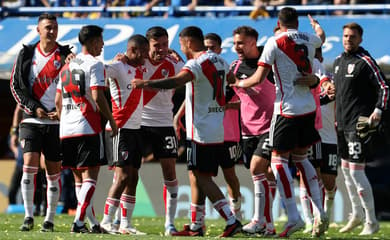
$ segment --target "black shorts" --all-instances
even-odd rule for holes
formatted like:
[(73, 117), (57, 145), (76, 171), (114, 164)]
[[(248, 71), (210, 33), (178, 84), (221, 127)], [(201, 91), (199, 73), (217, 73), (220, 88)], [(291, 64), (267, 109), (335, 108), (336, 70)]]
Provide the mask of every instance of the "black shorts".
[(220, 144), (204, 145), (196, 143), (191, 141), (187, 141), (187, 166), (188, 170), (198, 170), (199, 172), (209, 174), (213, 176), (217, 176), (218, 172), (218, 163), (219, 159), (223, 159), (225, 156), (225, 149), (224, 144)]
[(242, 161), (242, 156), (243, 156), (241, 147), (239, 143), (237, 142), (224, 142), (224, 150), (225, 156), (222, 158), (218, 159), (218, 163), (220, 167), (221, 166), (222, 169), (234, 167), (235, 163), (241, 161)]
[(252, 156), (254, 155), (259, 156), (268, 160), (272, 159), (271, 158), (271, 152), (272, 148), (269, 143), (269, 134), (268, 132), (257, 136), (253, 136), (248, 138), (243, 138), (242, 140), (244, 156), (244, 164), (247, 169), (249, 169)]
[(291, 118), (284, 117), (280, 115), (274, 115), (272, 120), (270, 132), (270, 142), (274, 151), (281, 152), (287, 152), (292, 150), (296, 148), (301, 148), (308, 147), (319, 141), (320, 141), (320, 137), (314, 125), (315, 121), (315, 113), (307, 115)]
[(63, 155), (63, 159), (62, 166), (66, 168), (70, 167), (74, 169), (86, 169), (84, 168), (99, 166), (104, 165), (104, 155), (103, 138), (101, 134), (95, 134), (97, 135), (82, 136), (78, 137), (68, 138), (62, 139), (61, 144)]
[(142, 150), (143, 155), (146, 156), (153, 153), (155, 159), (168, 158), (177, 158), (177, 148), (178, 144), (176, 135), (173, 127), (154, 127), (142, 126), (141, 128), (142, 132), (142, 136), (144, 143)]
[(356, 163), (362, 163), (366, 162), (367, 156), (371, 156), (371, 152), (372, 144), (374, 139), (370, 135), (363, 139), (358, 137), (356, 131), (337, 131), (338, 153), (339, 157), (345, 160)]
[(113, 162), (116, 167), (132, 166), (135, 168), (139, 169), (141, 165), (141, 161), (142, 157), (141, 150), (142, 143), (141, 130), (139, 129), (120, 129), (117, 136), (114, 137), (112, 141), (113, 143)]
[(110, 170), (113, 166), (114, 168), (113, 155), (113, 139), (111, 136), (112, 131), (109, 131), (105, 130), (104, 133), (104, 147), (105, 157), (107, 161), (107, 164)]
[(317, 144), (317, 148), (321, 149), (319, 151), (321, 155), (320, 164), (320, 169), (321, 173), (324, 173), (333, 175), (337, 175), (337, 168), (339, 164), (337, 153), (337, 144), (333, 144), (321, 143), (322, 144)]
[(321, 142), (317, 142), (308, 148), (307, 155), (308, 160), (310, 161), (314, 168), (319, 168), (320, 166), (320, 162), (322, 158), (321, 149)]
[(40, 153), (42, 152), (46, 160), (56, 162), (60, 162), (62, 157), (61, 153), (59, 133), (59, 124), (41, 124), (25, 123), (21, 123), (20, 126), (19, 136), (22, 149), (23, 153), (32, 152), (36, 152)]

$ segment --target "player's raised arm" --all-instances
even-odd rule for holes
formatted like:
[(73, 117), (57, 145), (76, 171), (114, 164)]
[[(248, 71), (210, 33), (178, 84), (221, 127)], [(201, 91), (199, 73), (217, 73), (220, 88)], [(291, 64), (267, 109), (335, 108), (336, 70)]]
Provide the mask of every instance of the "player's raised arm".
[(310, 21), (310, 23), (316, 33), (316, 34), (322, 41), (322, 43), (324, 43), (326, 38), (325, 32), (324, 31), (317, 20), (316, 20), (309, 14), (308, 13), (308, 17)]
[(182, 71), (175, 76), (169, 78), (157, 80), (149, 81), (151, 80), (133, 79), (131, 83), (133, 88), (143, 88), (147, 87), (161, 89), (170, 89), (179, 87), (183, 85), (188, 82), (193, 80), (193, 75), (187, 71)]

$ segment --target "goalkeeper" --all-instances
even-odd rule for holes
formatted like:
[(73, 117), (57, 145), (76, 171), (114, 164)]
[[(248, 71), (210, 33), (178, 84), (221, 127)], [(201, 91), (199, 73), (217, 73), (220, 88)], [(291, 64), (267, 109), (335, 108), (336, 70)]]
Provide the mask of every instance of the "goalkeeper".
[(341, 168), (345, 179), (345, 183), (352, 206), (352, 212), (351, 217), (346, 226), (340, 229), (340, 232), (349, 232), (358, 226), (364, 223), (363, 229), (359, 235), (370, 235), (379, 231), (379, 224), (375, 215), (375, 211), (374, 200), (371, 185), (365, 173), (365, 162), (372, 154), (369, 150), (370, 139), (369, 134), (380, 124), (382, 117), (382, 113), (388, 109), (389, 99), (389, 85), (379, 67), (375, 61), (366, 50), (359, 46), (362, 41), (363, 29), (358, 23), (350, 23), (343, 26), (343, 42), (344, 52), (335, 60), (333, 68), (335, 86), (336, 90), (336, 114), (338, 149), (339, 157), (341, 157)]

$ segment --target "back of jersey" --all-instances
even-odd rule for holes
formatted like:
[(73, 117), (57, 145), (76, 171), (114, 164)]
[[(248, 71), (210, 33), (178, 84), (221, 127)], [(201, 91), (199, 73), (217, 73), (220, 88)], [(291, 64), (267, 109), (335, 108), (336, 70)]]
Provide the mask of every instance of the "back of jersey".
[(102, 63), (92, 56), (80, 53), (68, 64), (64, 66), (60, 73), (60, 80), (57, 87), (57, 91), (62, 91), (62, 107), (60, 125), (60, 137), (63, 138), (75, 137), (87, 135), (94, 135), (101, 132), (100, 114), (95, 102), (92, 98), (92, 90), (105, 87), (104, 72), (104, 67)]
[(312, 73), (312, 64), (316, 48), (320, 47), (322, 43), (321, 39), (315, 35), (301, 32), (294, 29), (289, 30), (269, 39), (264, 48), (263, 53), (259, 61), (259, 65), (270, 67), (272, 65), (274, 73), (276, 88), (276, 97), (274, 109), (274, 113), (282, 115), (293, 116), (303, 115), (315, 111), (316, 108), (313, 96), (310, 91), (309, 87), (300, 85), (295, 85), (295, 79), (302, 76), (306, 73)]
[(189, 60), (182, 69), (185, 71), (189, 71), (193, 76), (193, 81), (186, 83), (186, 119), (187, 139), (200, 143), (222, 143), (224, 140), (224, 131), (223, 124), (225, 100), (225, 90), (227, 75), (229, 72), (229, 65), (218, 55), (210, 51), (202, 53), (198, 58)]

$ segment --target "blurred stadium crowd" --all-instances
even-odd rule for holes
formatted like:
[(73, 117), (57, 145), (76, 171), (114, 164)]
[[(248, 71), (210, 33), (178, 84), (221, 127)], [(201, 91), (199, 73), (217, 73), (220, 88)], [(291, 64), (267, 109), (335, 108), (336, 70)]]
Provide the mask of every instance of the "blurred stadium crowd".
[[(125, 10), (121, 10), (115, 13), (90, 12), (86, 13), (69, 11), (57, 14), (60, 16), (68, 18), (88, 17), (92, 19), (98, 18), (102, 16), (106, 17), (123, 18), (139, 17), (142, 16), (147, 17), (151, 16), (168, 17), (195, 16), (214, 16), (218, 17), (233, 16), (248, 16), (253, 19), (260, 17), (269, 17), (271, 7), (286, 5), (306, 6), (313, 5), (335, 5), (376, 4), (389, 4), (390, 0), (206, 0), (114, 0), (0, 0), (0, 6), (4, 9), (9, 9), (11, 13), (2, 14), (4, 18), (8, 15), (13, 16), (12, 11), (21, 7), (45, 7), (49, 8), (60, 7), (101, 7), (105, 9), (108, 7), (129, 7)], [(240, 7), (254, 7), (249, 11), (214, 11), (215, 7), (225, 7), (229, 8)], [(350, 10), (350, 11), (337, 9), (330, 12), (334, 15), (354, 14), (358, 12)], [(211, 7), (209, 11), (197, 11), (198, 7)], [(166, 7), (163, 11), (155, 11), (152, 7)], [(179, 7), (187, 7), (186, 11), (180, 11)], [(302, 11), (301, 15), (306, 15)], [(18, 16), (23, 15), (19, 13)]]

